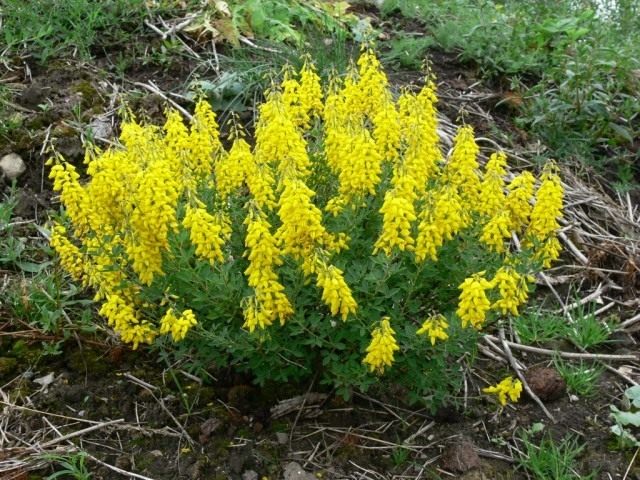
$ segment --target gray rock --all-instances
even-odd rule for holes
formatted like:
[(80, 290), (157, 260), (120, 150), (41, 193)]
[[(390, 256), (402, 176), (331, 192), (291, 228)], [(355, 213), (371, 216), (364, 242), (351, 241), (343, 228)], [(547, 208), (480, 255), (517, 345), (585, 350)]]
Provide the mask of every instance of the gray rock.
[(284, 470), (284, 480), (317, 480), (316, 476), (306, 471), (296, 462), (291, 462), (287, 464)]
[(112, 136), (113, 130), (112, 124), (109, 117), (97, 117), (90, 123), (89, 127), (92, 131), (93, 135), (93, 138), (102, 139), (108, 139)]
[(289, 439), (289, 435), (285, 433), (281, 432), (276, 432), (276, 434), (275, 434), (277, 442), (282, 445), (288, 443)]
[(246, 470), (242, 475), (242, 480), (258, 480), (258, 473), (253, 470)]
[(15, 153), (11, 153), (4, 156), (0, 159), (0, 169), (5, 177), (10, 180), (13, 180), (17, 178), (26, 171), (26, 166), (21, 156)]

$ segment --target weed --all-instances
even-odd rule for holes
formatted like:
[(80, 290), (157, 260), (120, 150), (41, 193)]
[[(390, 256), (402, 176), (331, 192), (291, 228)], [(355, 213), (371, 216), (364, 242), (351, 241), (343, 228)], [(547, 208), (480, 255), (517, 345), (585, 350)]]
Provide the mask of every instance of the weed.
[(43, 455), (43, 458), (49, 461), (55, 462), (61, 469), (46, 477), (46, 480), (55, 480), (61, 478), (70, 478), (76, 480), (91, 480), (92, 477), (86, 465), (87, 454), (84, 452), (76, 452), (76, 453), (64, 455), (49, 454)]
[(543, 343), (556, 340), (567, 335), (569, 328), (565, 319), (559, 316), (551, 314), (545, 314), (537, 311), (536, 313), (524, 314), (514, 319), (514, 326), (522, 342), (526, 344)]
[(431, 37), (422, 37), (400, 36), (390, 41), (391, 50), (385, 55), (385, 60), (392, 64), (398, 64), (402, 67), (406, 68), (421, 69), (428, 49), (435, 45), (436, 41)]
[(577, 314), (574, 317), (574, 322), (568, 330), (567, 334), (567, 338), (577, 346), (585, 350), (587, 350), (595, 346), (606, 343), (613, 329), (609, 324), (601, 322), (592, 312), (588, 312), (582, 308), (577, 310)]
[(618, 449), (633, 448), (640, 448), (640, 437), (635, 433), (631, 427), (640, 427), (640, 386), (636, 385), (627, 389), (624, 394), (623, 399), (623, 406), (624, 410), (620, 410), (615, 406), (611, 404), (611, 415), (616, 423), (611, 428), (611, 432), (616, 436)]
[(548, 434), (544, 435), (540, 441), (532, 441), (533, 433), (528, 431), (521, 431), (519, 438), (524, 448), (518, 449), (519, 457), (517, 461), (520, 467), (525, 469), (535, 480), (546, 480), (550, 479), (559, 480), (592, 479), (595, 475), (594, 471), (587, 475), (582, 475), (576, 471), (576, 462), (584, 449), (585, 445), (579, 443), (575, 437), (567, 437), (558, 443)]
[(584, 397), (591, 397), (596, 393), (598, 380), (605, 369), (596, 363), (591, 363), (581, 362), (576, 365), (559, 358), (555, 358), (554, 363), (556, 369), (565, 381), (569, 392)]
[(121, 41), (129, 36), (130, 31), (140, 28), (146, 11), (143, 0), (108, 0), (97, 2), (86, 0), (35, 0), (27, 2), (20, 0), (5, 0), (0, 11), (3, 18), (3, 40), (10, 49), (18, 50), (27, 48), (34, 57), (43, 63), (52, 57), (63, 55), (76, 55), (82, 58), (90, 58), (92, 49), (98, 45), (104, 45), (114, 41)]

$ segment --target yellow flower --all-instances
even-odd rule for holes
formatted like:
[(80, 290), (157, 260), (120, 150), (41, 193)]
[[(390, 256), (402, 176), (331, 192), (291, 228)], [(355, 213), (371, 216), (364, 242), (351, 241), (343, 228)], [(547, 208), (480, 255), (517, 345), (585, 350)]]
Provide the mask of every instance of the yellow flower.
[(219, 127), (216, 119), (216, 115), (208, 101), (202, 99), (197, 102), (189, 133), (189, 147), (190, 155), (188, 160), (188, 164), (197, 178), (203, 178), (212, 172), (214, 163), (223, 149), (219, 139)]
[(506, 170), (506, 155), (502, 151), (497, 153), (493, 153), (487, 163), (480, 189), (480, 194), (481, 200), (477, 207), (477, 212), (490, 216), (494, 216), (504, 210), (505, 202), (504, 186), (505, 188), (504, 177)]
[(543, 268), (550, 268), (553, 261), (557, 260), (560, 256), (562, 248), (560, 243), (557, 237), (550, 237), (541, 244), (534, 253), (534, 258), (542, 263)]
[(507, 403), (507, 397), (511, 402), (516, 402), (519, 400), (523, 387), (521, 381), (517, 379), (514, 380), (510, 375), (501, 381), (501, 382), (494, 386), (487, 387), (482, 390), (485, 393), (497, 395), (500, 405), (505, 406)]
[(497, 272), (491, 282), (492, 288), (498, 287), (500, 294), (500, 298), (491, 305), (491, 309), (500, 310), (503, 315), (509, 312), (513, 315), (518, 315), (518, 307), (526, 302), (528, 297), (528, 288), (526, 278), (518, 273), (513, 267), (503, 266)]
[(461, 319), (463, 328), (469, 325), (478, 330), (482, 328), (485, 320), (486, 314), (491, 305), (485, 291), (493, 287), (484, 277), (485, 272), (479, 272), (466, 279), (459, 287), (461, 291), (459, 298), (459, 304), (456, 312)]
[(248, 279), (248, 283), (254, 290), (254, 296), (244, 300), (244, 312), (245, 322), (243, 326), (251, 332), (257, 327), (264, 328), (272, 324), (275, 319), (279, 319), (281, 324), (293, 314), (293, 309), (284, 291), (284, 287), (280, 284), (275, 268), (283, 263), (282, 262), (276, 240), (270, 231), (270, 225), (262, 213), (251, 209), (245, 220), (247, 227), (247, 234), (245, 238), (245, 245), (247, 249), (245, 255), (249, 261), (249, 266), (244, 272)]
[(267, 101), (259, 107), (259, 115), (256, 127), (256, 146), (254, 151), (255, 161), (259, 164), (269, 164), (277, 171), (282, 178), (289, 177), (305, 177), (309, 174), (311, 163), (306, 148), (306, 142), (300, 130), (291, 118), (283, 101), (282, 94), (274, 91), (269, 93)]
[(161, 320), (160, 334), (164, 334), (171, 333), (172, 339), (176, 342), (184, 339), (188, 331), (198, 323), (192, 310), (188, 309), (183, 311), (179, 318), (175, 316), (172, 308), (169, 308)]
[(301, 179), (284, 179), (282, 183), (283, 190), (278, 203), (278, 214), (282, 224), (275, 236), (283, 248), (282, 253), (286, 255), (291, 255), (297, 260), (302, 260), (318, 247), (323, 247), (331, 242), (331, 237), (322, 224), (322, 212), (314, 205), (312, 199), (315, 194)]
[(390, 367), (393, 363), (394, 359), (394, 353), (400, 349), (394, 336), (396, 332), (390, 327), (390, 317), (382, 317), (379, 327), (375, 328), (372, 334), (372, 338), (370, 343), (366, 350), (367, 354), (363, 360), (363, 363), (366, 364), (371, 372), (375, 372), (379, 374), (383, 374), (386, 367)]
[(412, 236), (412, 223), (417, 219), (413, 202), (415, 194), (411, 177), (405, 176), (398, 180), (398, 184), (394, 189), (387, 191), (380, 211), (383, 215), (383, 219), (382, 230), (378, 239), (375, 244), (373, 253), (375, 254), (380, 250), (384, 251), (386, 255), (390, 255), (396, 246), (400, 251), (413, 250), (415, 241)]
[(418, 233), (415, 250), (416, 261), (421, 262), (428, 258), (434, 261), (437, 259), (437, 251), (443, 244), (445, 240), (451, 240), (455, 234), (467, 225), (470, 217), (464, 210), (462, 200), (456, 189), (447, 184), (433, 195), (433, 199), (427, 198), (427, 204), (420, 214), (420, 222), (418, 226)]
[(342, 320), (345, 321), (349, 314), (355, 313), (357, 309), (357, 304), (353, 297), (350, 289), (344, 279), (342, 270), (334, 266), (330, 266), (319, 260), (315, 268), (317, 276), (317, 286), (322, 289), (322, 299), (330, 309), (332, 315), (337, 315), (338, 313), (342, 316)]
[(248, 171), (252, 164), (253, 159), (249, 144), (243, 138), (238, 138), (234, 142), (228, 154), (221, 157), (215, 166), (216, 190), (222, 199), (226, 201), (230, 196), (242, 186)]
[(528, 171), (523, 171), (511, 181), (507, 188), (509, 192), (506, 199), (505, 204), (511, 215), (511, 228), (518, 233), (528, 222), (532, 207), (530, 202), (533, 196), (534, 191), (535, 179), (533, 175)]
[(141, 320), (139, 312), (137, 312), (134, 305), (122, 296), (116, 293), (108, 295), (99, 312), (103, 316), (107, 319), (108, 323), (121, 338), (124, 342), (133, 344), (132, 348), (135, 350), (140, 343), (152, 343), (158, 333), (154, 326), (145, 320)]
[(224, 255), (222, 251), (224, 245), (231, 235), (231, 230), (230, 219), (226, 215), (219, 213), (215, 216), (208, 213), (205, 208), (200, 207), (194, 208), (188, 206), (182, 224), (190, 230), (190, 237), (191, 243), (196, 247), (195, 254), (209, 261), (211, 265), (224, 260)]
[(420, 329), (415, 333), (418, 335), (427, 335), (429, 338), (432, 345), (435, 345), (437, 340), (441, 340), (445, 341), (449, 338), (447, 332), (448, 324), (443, 314), (437, 314), (429, 317), (424, 321)]
[(71, 276), (74, 280), (78, 281), (83, 280), (85, 273), (85, 263), (81, 250), (69, 240), (66, 234), (66, 229), (61, 225), (54, 225), (50, 240), (50, 244), (55, 250), (59, 257), (62, 266)]
[(505, 251), (505, 239), (511, 238), (511, 232), (512, 220), (509, 212), (505, 210), (494, 215), (483, 227), (480, 239), (491, 250), (498, 253), (501, 253)]
[(463, 199), (470, 204), (471, 209), (476, 209), (478, 204), (480, 192), (480, 180), (478, 174), (478, 166), (477, 156), (479, 152), (479, 148), (475, 142), (473, 128), (470, 126), (464, 126), (459, 128), (454, 141), (453, 151), (443, 172), (446, 178), (451, 185), (458, 188)]

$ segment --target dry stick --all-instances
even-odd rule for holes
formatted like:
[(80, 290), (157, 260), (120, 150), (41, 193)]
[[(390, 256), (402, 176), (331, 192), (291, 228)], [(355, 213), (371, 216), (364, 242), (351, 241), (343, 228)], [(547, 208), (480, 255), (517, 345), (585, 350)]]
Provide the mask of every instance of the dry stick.
[(626, 480), (627, 479), (631, 469), (633, 465), (634, 464), (640, 450), (640, 446), (639, 448), (637, 448), (628, 466), (622, 479), (622, 480)]
[(638, 314), (634, 316), (618, 325), (618, 330), (626, 329), (630, 327), (636, 323), (640, 322), (640, 314)]
[(125, 420), (121, 417), (120, 419), (104, 422), (79, 430), (44, 443), (40, 445), (40, 448), (45, 448), (76, 437), (95, 430), (111, 425), (123, 422)]
[(195, 443), (194, 441), (184, 427), (166, 406), (163, 400), (155, 395), (151, 387), (156, 388), (152, 384), (150, 387), (146, 386), (146, 382), (141, 381), (135, 377), (130, 376), (137, 379), (128, 378), (131, 382), (135, 383), (149, 392), (151, 395), (165, 412), (174, 422), (177, 426), (180, 431), (186, 438), (191, 446), (194, 447)]
[(517, 363), (510, 349), (505, 336), (504, 329), (502, 326), (499, 330), (499, 336), (508, 359), (513, 369), (521, 381), (525, 390), (529, 395), (540, 407), (548, 418), (555, 424), (556, 420), (552, 414), (548, 410), (544, 404), (540, 399), (533, 391), (530, 387), (526, 379), (522, 373), (517, 367)]
[(193, 117), (189, 112), (161, 91), (158, 86), (151, 81), (147, 83), (137, 82), (133, 82), (134, 85), (142, 87), (159, 96), (169, 103), (183, 114), (187, 119), (191, 121)]
[[(519, 350), (546, 355), (553, 356), (557, 355), (563, 358), (574, 359), (597, 360), (626, 361), (636, 361), (640, 360), (639, 355), (627, 354), (605, 354), (579, 353), (559, 351), (520, 344), (511, 341), (505, 340), (505, 343), (510, 347)], [(488, 334), (484, 337), (494, 341), (497, 340), (495, 336)]]

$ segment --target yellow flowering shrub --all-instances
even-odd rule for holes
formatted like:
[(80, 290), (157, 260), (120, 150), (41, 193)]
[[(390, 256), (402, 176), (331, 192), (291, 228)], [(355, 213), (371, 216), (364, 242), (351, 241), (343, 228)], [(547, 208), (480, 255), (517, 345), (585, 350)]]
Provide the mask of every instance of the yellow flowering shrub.
[(434, 404), (462, 384), (457, 359), (474, 350), (478, 334), (503, 316), (519, 314), (528, 298), (533, 273), (557, 259), (561, 248), (556, 237), (562, 212), (562, 185), (554, 164), (546, 165), (539, 180), (528, 170), (509, 177), (506, 154), (496, 151), (483, 166), (470, 124), (459, 127), (450, 155), (445, 155), (439, 141), (435, 81), (429, 76), (421, 88), (393, 95), (377, 57), (368, 49), (344, 77), (334, 77), (325, 88), (309, 62), (297, 74), (290, 69), (267, 91), (251, 136), (233, 124), (231, 138), (221, 141), (215, 113), (206, 101), (199, 101), (190, 124), (170, 110), (163, 128), (127, 120), (121, 126), (120, 147), (87, 150), (85, 174), (59, 156), (50, 159), (50, 176), (64, 206), (64, 215), (52, 231), (51, 244), (71, 277), (94, 291), (100, 314), (123, 340), (134, 347), (150, 343), (184, 353), (201, 364), (231, 365), (253, 372), (257, 381), (297, 379), (316, 375), (345, 394), (353, 387), (365, 389), (388, 378), (407, 386), (416, 399), (428, 395)]

